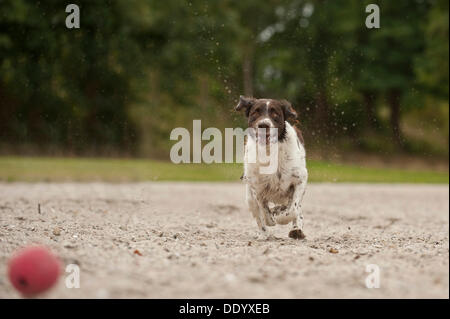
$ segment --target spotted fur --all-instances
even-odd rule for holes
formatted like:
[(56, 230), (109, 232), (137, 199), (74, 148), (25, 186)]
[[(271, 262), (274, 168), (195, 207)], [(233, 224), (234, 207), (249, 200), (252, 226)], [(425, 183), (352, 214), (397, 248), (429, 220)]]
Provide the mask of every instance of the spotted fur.
[[(303, 228), (303, 218), (301, 204), (306, 189), (308, 174), (306, 167), (306, 155), (302, 137), (297, 128), (289, 123), (295, 113), (289, 103), (284, 111), (283, 103), (289, 102), (264, 99), (259, 100), (253, 99), (253, 104), (246, 104), (249, 101), (242, 102), (243, 96), (240, 102), (245, 104), (247, 116), (251, 116), (252, 112), (251, 108), (260, 101), (265, 104), (266, 110), (260, 111), (260, 115), (249, 120), (249, 127), (258, 127), (262, 123), (278, 128), (278, 144), (278, 155), (277, 170), (272, 174), (260, 174), (260, 168), (261, 164), (258, 160), (253, 163), (249, 160), (249, 153), (254, 152), (258, 144), (258, 137), (249, 135), (245, 146), (244, 167), (243, 179), (246, 184), (246, 196), (248, 206), (258, 225), (261, 237), (267, 238), (268, 234), (267, 226), (273, 226), (277, 224), (283, 224), (292, 223), (292, 229), (288, 236), (295, 239), (304, 239)], [(271, 114), (279, 113), (276, 119), (272, 118)], [(278, 108), (279, 112), (269, 110), (272, 108)]]

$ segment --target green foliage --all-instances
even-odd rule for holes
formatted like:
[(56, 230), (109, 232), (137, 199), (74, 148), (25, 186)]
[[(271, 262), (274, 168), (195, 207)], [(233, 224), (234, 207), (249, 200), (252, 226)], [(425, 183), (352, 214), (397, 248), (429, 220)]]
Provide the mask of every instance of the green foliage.
[(449, 2), (444, 0), (438, 0), (428, 12), (427, 23), (424, 30), (426, 47), (425, 52), (417, 57), (417, 65), (416, 69), (418, 74), (419, 81), (425, 86), (428, 91), (439, 99), (444, 99), (448, 100), (449, 94), (449, 48), (448, 44), (449, 38)]
[[(309, 147), (326, 148), (339, 143), (351, 144), (353, 148), (384, 152), (399, 149), (397, 142), (410, 138), (401, 145), (405, 151), (421, 153), (429, 147), (413, 139), (418, 136), (410, 126), (416, 126), (421, 115), (440, 114), (442, 105), (448, 105), (448, 0), (411, 1), (407, 0), (389, 1), (350, 0), (345, 3), (331, 0), (208, 1), (154, 0), (78, 1), (81, 11), (81, 28), (69, 30), (65, 27), (65, 4), (55, 0), (38, 1), (2, 0), (0, 7), (0, 144), (18, 152), (21, 145), (32, 145), (40, 153), (51, 153), (52, 146), (65, 154), (133, 154), (166, 158), (171, 144), (168, 137), (172, 129), (177, 126), (190, 127), (193, 119), (202, 119), (204, 126), (226, 127), (245, 125), (245, 121), (231, 110), (239, 94), (289, 99), (295, 107)], [(370, 3), (378, 3), (381, 11), (381, 29), (367, 29), (365, 6)], [(433, 129), (442, 132), (437, 138), (448, 138), (448, 112), (446, 118), (437, 120), (434, 128), (424, 128), (422, 133), (434, 137)]]
[(134, 123), (130, 122), (127, 109), (134, 93), (131, 88), (131, 83), (144, 75), (141, 68), (146, 57), (139, 39), (145, 30), (139, 20), (126, 20), (129, 13), (128, 1), (114, 1), (105, 6), (102, 2), (78, 1), (82, 12), (82, 28), (68, 31), (65, 26), (65, 8), (59, 1), (30, 2), (26, 1), (2, 1), (0, 5), (3, 16), (0, 22), (0, 38), (3, 39), (0, 49), (0, 89), (2, 117), (0, 136), (2, 140), (32, 143), (40, 145), (53, 144), (64, 147), (73, 152), (80, 152), (86, 149), (102, 150), (109, 146), (132, 151), (133, 143), (136, 139)]

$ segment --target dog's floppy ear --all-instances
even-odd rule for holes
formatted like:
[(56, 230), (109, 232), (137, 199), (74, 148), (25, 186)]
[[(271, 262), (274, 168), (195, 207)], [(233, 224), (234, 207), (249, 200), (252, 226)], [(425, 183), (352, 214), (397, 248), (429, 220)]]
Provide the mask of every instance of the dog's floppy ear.
[(286, 100), (281, 100), (280, 103), (281, 101), (282, 108), (284, 115), (286, 121), (292, 121), (296, 119), (297, 119), (297, 113), (292, 106), (291, 103)]
[(235, 108), (236, 111), (241, 111), (243, 108), (245, 111), (247, 117), (251, 107), (254, 104), (255, 100), (254, 98), (246, 97), (245, 97), (241, 95), (239, 99), (239, 101)]

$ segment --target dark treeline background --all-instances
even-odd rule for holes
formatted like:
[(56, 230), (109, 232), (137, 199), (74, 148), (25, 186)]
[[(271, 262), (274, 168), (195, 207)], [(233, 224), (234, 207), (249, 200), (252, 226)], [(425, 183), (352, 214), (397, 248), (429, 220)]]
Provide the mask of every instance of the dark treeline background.
[[(159, 0), (75, 1), (81, 12), (81, 28), (68, 30), (65, 25), (67, 3), (56, 1), (1, 0), (0, 6), (0, 154), (44, 154), (146, 156), (167, 159), (170, 146), (169, 133), (176, 126), (191, 128), (193, 119), (201, 119), (203, 127), (213, 126), (221, 128), (245, 125), (245, 120), (232, 111), (239, 95), (289, 99), (297, 109), (308, 147), (313, 151), (321, 153), (344, 151), (376, 153), (383, 155), (403, 153), (448, 158), (448, 97), (449, 25), (447, 0), (347, 1), (307, 0), (235, 0), (212, 1), (206, 0)], [(365, 8), (370, 2), (380, 5), (381, 29), (367, 29)]]

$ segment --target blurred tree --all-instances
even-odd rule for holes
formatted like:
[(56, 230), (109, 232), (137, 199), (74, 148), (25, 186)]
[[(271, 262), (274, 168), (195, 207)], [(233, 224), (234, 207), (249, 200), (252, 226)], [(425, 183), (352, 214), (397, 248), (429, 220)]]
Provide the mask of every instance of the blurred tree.
[(264, 62), (266, 64), (259, 77), (263, 82), (267, 92), (275, 91), (280, 96), (284, 96), (292, 100), (297, 107), (301, 109), (302, 122), (307, 124), (312, 131), (314, 136), (323, 136), (326, 143), (331, 143), (335, 135), (336, 125), (339, 120), (337, 113), (337, 106), (346, 99), (344, 79), (346, 79), (345, 72), (341, 73), (338, 66), (340, 59), (345, 59), (349, 56), (342, 44), (346, 34), (340, 31), (345, 28), (346, 20), (341, 19), (348, 8), (334, 1), (291, 1), (287, 4), (278, 8), (278, 22), (268, 28), (266, 38), (267, 57)]
[(424, 37), (421, 27), (421, 23), (426, 15), (428, 8), (428, 2), (412, 2), (405, 0), (399, 1), (378, 1), (380, 8), (381, 28), (367, 30), (364, 34), (364, 38), (367, 39), (362, 48), (363, 60), (359, 78), (365, 96), (370, 96), (377, 92), (385, 94), (387, 103), (390, 108), (390, 124), (394, 141), (398, 145), (403, 145), (403, 139), (400, 127), (400, 121), (402, 110), (402, 99), (407, 92), (412, 90), (417, 84), (414, 74), (414, 58), (423, 51), (424, 43)]
[[(78, 1), (81, 11), (81, 28), (68, 30), (65, 26), (65, 5), (55, 0), (33, 2), (22, 0), (0, 0), (0, 145), (32, 145), (44, 152), (53, 146), (68, 153), (103, 154), (108, 151), (124, 154), (140, 152), (137, 146), (144, 143), (158, 154), (165, 154), (169, 144), (167, 136), (174, 126), (190, 126), (193, 118), (201, 118), (205, 124), (220, 127), (235, 125), (231, 112), (233, 101), (241, 94), (290, 99), (299, 112), (301, 122), (312, 142), (330, 149), (339, 137), (357, 146), (367, 129), (385, 143), (383, 127), (390, 126), (393, 145), (403, 145), (404, 138), (400, 128), (402, 116), (416, 106), (420, 114), (429, 104), (423, 97), (435, 99), (448, 103), (448, 2), (443, 0), (399, 1), (375, 0), (381, 10), (381, 29), (365, 28), (365, 6), (373, 1), (350, 0), (344, 4), (329, 0), (279, 0), (261, 1), (156, 0)], [(386, 106), (390, 109), (388, 121), (382, 112)]]
[(445, 0), (432, 1), (432, 7), (427, 16), (427, 23), (425, 29), (425, 53), (417, 58), (416, 68), (419, 82), (425, 86), (429, 93), (440, 99), (448, 100), (449, 96), (449, 48), (448, 44), (449, 38), (449, 2)]
[(265, 29), (276, 21), (276, 12), (275, 8), (286, 1), (274, 0), (265, 1), (264, 5), (261, 5), (261, 2), (256, 0), (251, 0), (247, 1), (232, 1), (231, 4), (237, 17), (238, 26), (237, 41), (237, 49), (241, 52), (243, 93), (247, 96), (254, 96), (255, 70), (255, 61), (259, 52), (261, 42), (259, 36)]
[(145, 16), (137, 15), (132, 16), (132, 12), (147, 6), (143, 2), (137, 1), (131, 6), (129, 1), (108, 1), (104, 3), (85, 1), (78, 2), (82, 12), (82, 28), (69, 30), (65, 26), (65, 6), (58, 1), (51, 0), (35, 2), (20, 1), (2, 1), (0, 4), (2, 15), (0, 22), (0, 75), (2, 122), (0, 130), (0, 137), (5, 140), (13, 140), (44, 146), (56, 145), (77, 152), (87, 150), (98, 153), (105, 150), (119, 148), (123, 151), (132, 151), (136, 138), (134, 125), (130, 122), (127, 108), (133, 97), (131, 82), (144, 76), (141, 67), (146, 57), (138, 37), (146, 32)]

